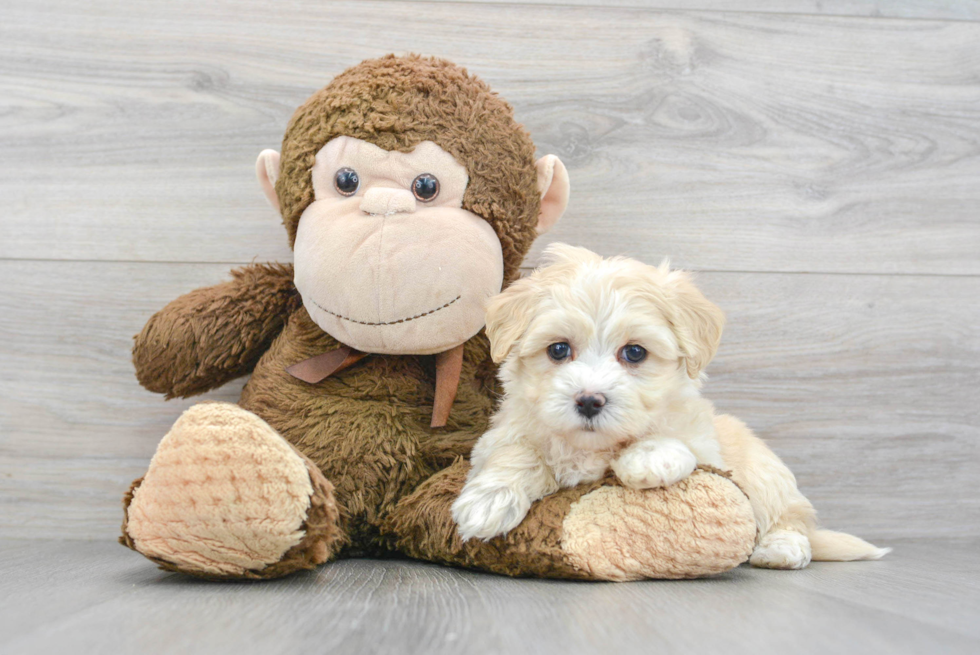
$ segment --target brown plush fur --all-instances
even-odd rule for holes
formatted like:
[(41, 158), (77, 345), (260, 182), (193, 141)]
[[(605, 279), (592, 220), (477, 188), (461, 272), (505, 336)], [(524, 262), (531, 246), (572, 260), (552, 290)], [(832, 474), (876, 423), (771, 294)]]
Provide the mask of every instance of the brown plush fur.
[[(287, 374), (286, 367), (341, 346), (314, 323), (296, 297), (289, 267), (253, 266), (235, 272), (233, 281), (182, 296), (156, 314), (136, 340), (133, 359), (142, 385), (171, 397), (197, 394), (252, 371), (239, 405), (257, 414), (313, 463), (332, 487), (338, 513), (325, 518), (312, 512), (307, 522), (311, 534), (319, 530), (337, 536), (300, 544), (301, 550), (255, 576), (279, 575), (320, 562), (342, 546), (339, 556), (398, 551), (429, 559), (516, 574), (574, 578), (592, 575), (571, 565), (559, 551), (561, 517), (587, 489), (570, 490), (540, 501), (522, 526), (499, 544), (460, 549), (446, 499), (461, 485), (461, 465), (435, 476), (467, 454), (487, 426), (497, 389), (487, 338), (483, 332), (466, 342), (459, 389), (445, 428), (430, 428), (435, 376), (433, 356), (370, 356), (319, 383), (310, 385)], [(467, 167), (470, 177), (463, 205), (492, 224), (503, 246), (506, 284), (517, 277), (520, 264), (533, 241), (540, 204), (530, 137), (513, 119), (511, 108), (483, 83), (447, 61), (416, 57), (390, 57), (365, 62), (343, 73), (299, 109), (290, 123), (283, 144), (281, 171), (276, 186), (291, 243), (301, 214), (313, 199), (310, 171), (317, 151), (332, 137), (349, 134), (390, 150), (408, 150), (423, 140), (434, 141)], [(429, 515), (426, 508), (442, 508)]]
[(598, 482), (560, 491), (543, 502), (533, 505), (526, 519), (515, 529), (503, 537), (486, 542), (479, 540), (461, 541), (451, 517), (451, 506), (460, 493), (470, 468), (468, 461), (459, 460), (427, 481), (399, 504), (386, 526), (391, 533), (398, 535), (395, 545), (403, 552), (413, 557), (468, 568), (477, 568), (511, 576), (586, 579), (590, 577), (587, 572), (576, 568), (567, 561), (561, 547), (563, 520), (574, 502), (603, 484)]
[(240, 405), (258, 415), (313, 461), (335, 486), (337, 498), (347, 517), (343, 527), (351, 536), (352, 553), (378, 553), (386, 548), (380, 529), (381, 522), (399, 500), (459, 455), (467, 453), (487, 424), (492, 407), (488, 379), (479, 377), (492, 371), (484, 365), (490, 348), (482, 334), (467, 342), (458, 392), (446, 428), (429, 428), (434, 394), (434, 357), (372, 355), (353, 366), (312, 386), (287, 374), (285, 367), (340, 345), (312, 322), (303, 308), (292, 316), (284, 331), (260, 361), (243, 393)]
[(165, 394), (166, 398), (187, 397), (203, 393), (250, 372), (281, 330), (290, 314), (302, 305), (293, 282), (293, 265), (265, 264), (248, 266), (232, 271), (232, 280), (218, 285), (193, 291), (175, 300), (153, 316), (135, 339), (133, 358), (139, 383), (151, 391)]

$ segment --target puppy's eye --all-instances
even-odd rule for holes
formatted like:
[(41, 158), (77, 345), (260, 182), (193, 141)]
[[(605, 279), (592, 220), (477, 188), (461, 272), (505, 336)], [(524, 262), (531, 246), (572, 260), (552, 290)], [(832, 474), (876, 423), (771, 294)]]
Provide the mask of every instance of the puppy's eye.
[(359, 186), (359, 176), (352, 168), (341, 168), (335, 175), (335, 188), (341, 195), (348, 196), (352, 196), (357, 190)]
[(417, 176), (412, 184), (412, 189), (413, 193), (417, 199), (423, 202), (428, 202), (436, 198), (440, 189), (440, 185), (438, 179), (432, 175), (427, 173)]
[(647, 351), (641, 346), (635, 344), (631, 344), (624, 347), (620, 352), (620, 357), (625, 363), (632, 364), (638, 364), (645, 360), (647, 356)]
[(572, 351), (570, 345), (566, 342), (557, 342), (559, 343), (554, 343), (548, 346), (547, 351), (550, 359), (555, 362), (560, 362), (570, 357)]

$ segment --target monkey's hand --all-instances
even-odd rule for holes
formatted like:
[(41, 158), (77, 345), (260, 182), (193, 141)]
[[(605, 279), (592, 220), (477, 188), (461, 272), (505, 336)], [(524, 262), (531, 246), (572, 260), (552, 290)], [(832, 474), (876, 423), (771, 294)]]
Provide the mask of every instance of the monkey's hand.
[(282, 329), (290, 313), (301, 306), (301, 301), (293, 283), (293, 265), (254, 264), (232, 271), (232, 281), (193, 291), (176, 299), (154, 315), (135, 339), (133, 357), (138, 381), (148, 390), (165, 394), (167, 398), (192, 396), (210, 390), (251, 371), (262, 354)]

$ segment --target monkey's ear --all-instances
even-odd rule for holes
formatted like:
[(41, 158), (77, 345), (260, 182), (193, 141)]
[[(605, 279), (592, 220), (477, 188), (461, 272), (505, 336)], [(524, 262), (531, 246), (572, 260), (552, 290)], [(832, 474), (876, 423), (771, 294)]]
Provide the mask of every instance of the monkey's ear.
[(524, 335), (533, 317), (538, 300), (538, 287), (534, 278), (522, 278), (513, 283), (509, 287), (489, 301), (486, 318), (486, 332), (491, 344), (491, 357), (494, 363), (499, 363), (505, 359), (517, 341)]
[(569, 180), (566, 168), (560, 160), (554, 155), (546, 155), (536, 162), (538, 190), (541, 195), (541, 206), (537, 230), (538, 235), (543, 234), (552, 228), (567, 208), (570, 189)]
[(280, 155), (276, 150), (266, 149), (261, 152), (258, 157), (256, 163), (256, 173), (262, 190), (268, 201), (277, 212), (280, 212), (280, 206), (275, 189), (275, 184), (280, 172)]

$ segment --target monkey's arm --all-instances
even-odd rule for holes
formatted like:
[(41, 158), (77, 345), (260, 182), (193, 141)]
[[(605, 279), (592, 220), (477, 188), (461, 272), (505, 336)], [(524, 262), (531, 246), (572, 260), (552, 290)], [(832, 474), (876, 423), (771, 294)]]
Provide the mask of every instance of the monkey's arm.
[(289, 314), (302, 304), (293, 282), (293, 265), (259, 264), (232, 270), (232, 281), (193, 291), (176, 299), (154, 315), (135, 339), (133, 358), (138, 380), (148, 390), (165, 394), (167, 398), (192, 396), (212, 389), (249, 372), (283, 327)]

